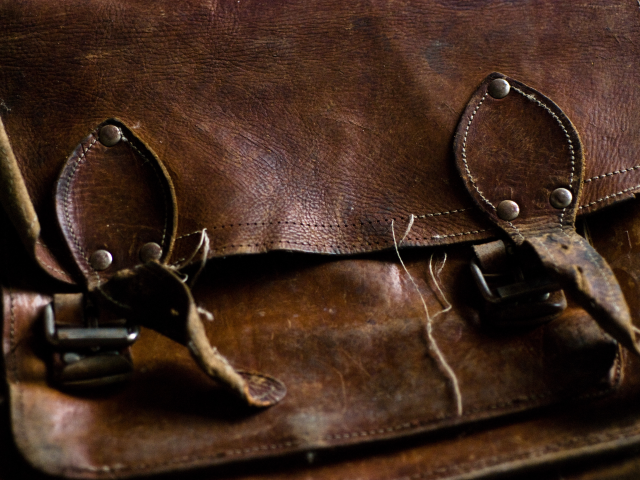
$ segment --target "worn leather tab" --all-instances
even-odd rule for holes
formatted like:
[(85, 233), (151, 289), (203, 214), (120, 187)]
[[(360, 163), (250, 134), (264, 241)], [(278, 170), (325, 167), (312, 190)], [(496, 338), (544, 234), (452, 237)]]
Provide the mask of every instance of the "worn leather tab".
[[(79, 144), (63, 168), (56, 185), (55, 200), (57, 218), (68, 247), (79, 271), (90, 289), (101, 284), (118, 271), (141, 263), (140, 253), (141, 247), (151, 241), (162, 247), (162, 260), (170, 256), (177, 225), (177, 212), (172, 182), (161, 162), (118, 120), (110, 120), (100, 125)], [(89, 257), (97, 250), (107, 250), (112, 256), (110, 267), (99, 271), (95, 269)], [(121, 139), (109, 147), (100, 142), (100, 131), (107, 126), (116, 127)]]
[(131, 321), (154, 330), (183, 345), (187, 346), (197, 362), (208, 375), (230, 389), (250, 406), (267, 407), (279, 402), (286, 395), (286, 388), (282, 382), (270, 376), (258, 373), (236, 371), (227, 360), (208, 340), (205, 328), (189, 288), (185, 284), (171, 269), (156, 262), (149, 262), (132, 269), (119, 271), (109, 282), (93, 291), (93, 298), (107, 310), (121, 311)]
[[(526, 236), (568, 227), (572, 230), (576, 209), (576, 202), (582, 187), (583, 155), (580, 140), (574, 127), (564, 113), (551, 100), (524, 84), (496, 73), (486, 78), (471, 99), (460, 121), (455, 138), (456, 165), (467, 188), (477, 205), (518, 244), (522, 243)], [(558, 188), (567, 188), (572, 194), (574, 200), (567, 209), (555, 209), (549, 201), (551, 193)], [(520, 208), (520, 215), (512, 221), (502, 220), (497, 213), (497, 206), (504, 200), (516, 202)], [(505, 78), (511, 86), (510, 92), (504, 99), (495, 99), (487, 92), (492, 80)]]
[[(577, 132), (567, 117), (553, 101), (522, 83), (495, 72), (486, 78), (471, 99), (459, 124), (455, 140), (456, 165), (467, 188), (479, 208), (518, 245), (526, 244), (532, 248), (548, 271), (563, 288), (573, 292), (575, 298), (605, 330), (629, 349), (640, 354), (628, 307), (616, 278), (607, 263), (586, 241), (575, 232), (575, 221), (582, 185), (584, 166), (583, 149)], [(550, 200), (553, 191), (562, 188), (571, 192), (571, 202), (564, 208), (554, 207)], [(493, 98), (489, 86), (497, 79), (505, 79), (511, 88), (504, 98)], [(516, 202), (520, 212), (511, 219), (500, 213), (501, 202)]]

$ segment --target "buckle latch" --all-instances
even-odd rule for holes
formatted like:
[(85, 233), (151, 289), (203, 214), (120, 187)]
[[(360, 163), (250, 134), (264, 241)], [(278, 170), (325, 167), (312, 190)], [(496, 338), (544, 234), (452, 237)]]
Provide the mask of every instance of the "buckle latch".
[(129, 378), (134, 370), (129, 347), (138, 339), (139, 327), (127, 325), (125, 321), (115, 322), (121, 324), (101, 326), (88, 314), (83, 294), (60, 294), (54, 296), (54, 301), (45, 306), (43, 314), (45, 335), (48, 342), (54, 349), (52, 355), (53, 359), (52, 378), (53, 382), (62, 387), (75, 388), (89, 388), (121, 382)]
[(514, 256), (501, 240), (486, 244), (473, 246), (478, 261), (472, 260), (470, 265), (472, 276), (484, 300), (483, 322), (489, 325), (501, 327), (525, 327), (538, 325), (550, 321), (566, 309), (567, 304), (565, 295), (556, 282), (542, 272), (525, 272), (520, 264), (520, 260)]

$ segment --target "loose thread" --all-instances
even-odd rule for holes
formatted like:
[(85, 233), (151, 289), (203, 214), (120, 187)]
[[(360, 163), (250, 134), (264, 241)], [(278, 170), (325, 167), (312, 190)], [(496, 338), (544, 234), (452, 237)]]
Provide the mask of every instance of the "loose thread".
[(447, 260), (447, 255), (445, 251), (442, 264), (435, 274), (433, 268), (433, 254), (431, 255), (429, 263), (429, 270), (431, 278), (436, 287), (441, 298), (446, 305), (444, 309), (436, 313), (432, 318), (435, 319), (439, 315), (443, 314), (451, 310), (452, 306), (444, 294), (444, 293), (439, 284), (438, 280)]
[[(426, 301), (413, 277), (409, 272), (401, 257), (396, 239), (394, 226), (394, 222), (392, 219), (391, 228), (395, 250), (401, 265), (413, 285), (421, 300), (426, 316), (426, 330), (430, 349), (435, 353), (436, 359), (441, 370), (447, 377), (451, 383), (456, 401), (457, 411), (458, 416), (462, 416), (463, 412), (462, 402), (462, 398), (457, 377), (445, 358), (438, 346), (432, 331), (432, 323), (433, 319), (429, 313)], [(443, 311), (439, 312), (436, 316), (450, 310), (452, 305), (445, 299), (448, 305)], [(433, 276), (432, 260), (433, 255), (430, 260), (430, 271)], [(436, 282), (438, 289), (442, 295), (442, 290)]]
[(409, 222), (402, 238), (399, 243), (401, 245), (405, 240), (414, 224), (415, 216), (411, 213), (409, 217)]
[(200, 306), (196, 307), (197, 312), (205, 317), (209, 322), (213, 322), (214, 320), (214, 316), (211, 312)]
[(193, 288), (200, 274), (205, 267), (210, 249), (210, 240), (205, 227), (202, 231), (201, 239), (198, 247), (196, 252), (204, 245), (203, 251), (199, 267), (190, 282), (190, 287)]

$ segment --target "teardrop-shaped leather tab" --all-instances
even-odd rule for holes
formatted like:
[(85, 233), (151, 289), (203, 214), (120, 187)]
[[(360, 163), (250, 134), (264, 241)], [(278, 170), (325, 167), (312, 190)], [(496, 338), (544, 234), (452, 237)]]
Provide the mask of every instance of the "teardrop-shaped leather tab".
[[(546, 232), (567, 227), (573, 229), (584, 169), (583, 152), (577, 131), (562, 110), (550, 99), (522, 83), (495, 72), (486, 78), (472, 97), (458, 125), (454, 145), (457, 168), (468, 190), (478, 206), (495, 223), (508, 233), (518, 245), (528, 234)], [(559, 189), (566, 189), (572, 200), (563, 208), (555, 208), (551, 202), (552, 193)], [(501, 202), (512, 202), (518, 207), (517, 215), (499, 215)], [(501, 82), (507, 83), (507, 95), (497, 99), (492, 87)]]
[(566, 115), (553, 101), (527, 85), (495, 72), (484, 80), (469, 102), (457, 129), (454, 148), (457, 168), (472, 198), (489, 219), (509, 235), (516, 245), (526, 245), (531, 247), (546, 270), (599, 324), (602, 328), (633, 352), (640, 354), (628, 307), (616, 278), (606, 262), (575, 230), (575, 220), (581, 190), (584, 168), (583, 151), (578, 133)]
[(128, 128), (117, 120), (108, 120), (99, 126), (81, 142), (69, 158), (60, 175), (56, 186), (55, 199), (58, 222), (77, 266), (89, 289), (106, 282), (116, 271), (142, 263), (141, 257), (145, 255), (144, 246), (150, 244), (154, 248), (157, 259), (162, 261), (170, 256), (177, 225), (177, 211), (173, 187), (169, 176), (162, 164)]

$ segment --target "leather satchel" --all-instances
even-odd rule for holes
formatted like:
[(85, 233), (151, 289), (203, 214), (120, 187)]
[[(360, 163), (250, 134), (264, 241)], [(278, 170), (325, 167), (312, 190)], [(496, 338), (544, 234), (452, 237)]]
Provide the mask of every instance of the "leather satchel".
[(536, 2), (259, 2), (243, 0), (167, 2), (37, 1), (3, 2), (0, 10), (0, 154), (2, 331), (9, 423), (14, 443), (32, 470), (70, 478), (124, 478), (193, 471), (201, 478), (461, 479), (531, 475), (633, 452), (640, 441), (639, 281), (640, 207), (633, 199), (640, 186), (640, 128), (638, 78), (640, 8), (631, 1)]

